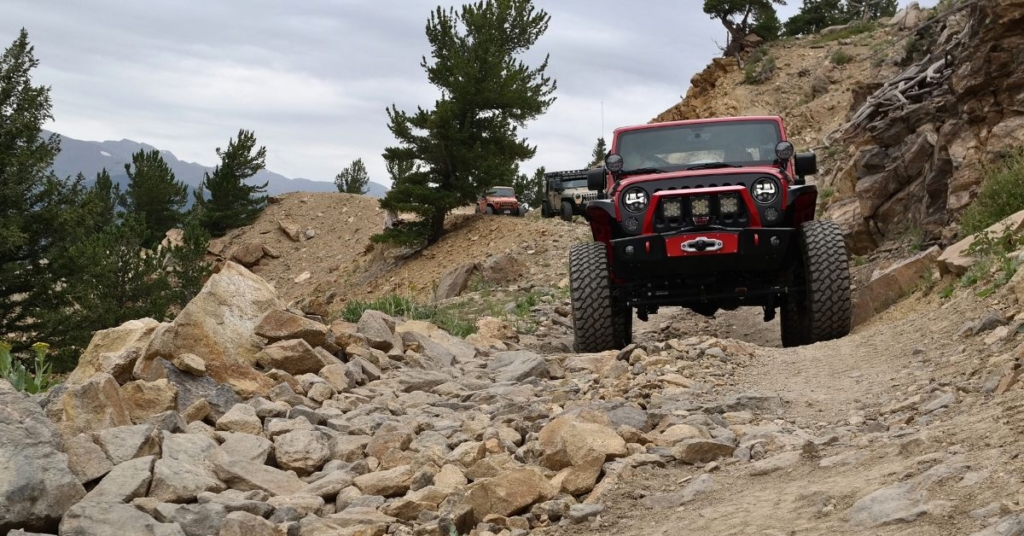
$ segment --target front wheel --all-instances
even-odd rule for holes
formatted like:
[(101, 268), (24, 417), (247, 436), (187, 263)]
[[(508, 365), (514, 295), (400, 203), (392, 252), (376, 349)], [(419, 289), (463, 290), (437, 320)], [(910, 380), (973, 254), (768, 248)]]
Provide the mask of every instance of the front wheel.
[(485, 213), (489, 215), (493, 215), (494, 214), (494, 210), (493, 207), (489, 206), (487, 206), (485, 210)]
[(625, 348), (632, 339), (632, 308), (614, 303), (611, 290), (606, 248), (603, 243), (596, 242), (576, 245), (570, 249), (570, 288), (574, 333), (574, 351), (581, 353), (594, 353)]
[(783, 347), (801, 346), (844, 337), (852, 331), (852, 312), (851, 283), (848, 257), (841, 231), (835, 221), (817, 220), (803, 223), (799, 231), (799, 244), (801, 256), (793, 272), (793, 284), (797, 291), (785, 297), (782, 304), (780, 322)]
[(563, 201), (561, 207), (561, 219), (564, 221), (571, 222), (573, 215), (573, 204), (569, 201)]

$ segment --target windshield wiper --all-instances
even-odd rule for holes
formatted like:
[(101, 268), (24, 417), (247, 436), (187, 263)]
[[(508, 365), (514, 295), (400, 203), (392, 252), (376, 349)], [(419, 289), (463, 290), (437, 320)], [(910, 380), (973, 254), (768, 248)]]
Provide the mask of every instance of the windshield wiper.
[(629, 170), (625, 170), (620, 173), (623, 175), (637, 174), (652, 173), (664, 173), (668, 172), (660, 168), (650, 167), (643, 167)]
[(705, 169), (709, 169), (729, 167), (733, 167), (737, 168), (743, 166), (722, 162), (709, 162), (695, 165), (687, 167), (686, 170)]

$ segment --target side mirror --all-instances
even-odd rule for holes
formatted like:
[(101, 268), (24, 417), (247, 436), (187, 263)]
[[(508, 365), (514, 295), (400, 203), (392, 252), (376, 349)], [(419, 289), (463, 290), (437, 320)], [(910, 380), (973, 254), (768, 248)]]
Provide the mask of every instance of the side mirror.
[(817, 172), (817, 167), (816, 154), (812, 152), (808, 153), (799, 153), (794, 156), (794, 160), (795, 172), (798, 178), (798, 184), (804, 184), (806, 175), (815, 175)]
[(596, 168), (586, 171), (588, 189), (592, 191), (603, 191), (606, 185), (607, 176), (605, 168)]
[(559, 191), (563, 189), (562, 181), (559, 179), (555, 179), (551, 181), (551, 186), (550, 186), (552, 190)]

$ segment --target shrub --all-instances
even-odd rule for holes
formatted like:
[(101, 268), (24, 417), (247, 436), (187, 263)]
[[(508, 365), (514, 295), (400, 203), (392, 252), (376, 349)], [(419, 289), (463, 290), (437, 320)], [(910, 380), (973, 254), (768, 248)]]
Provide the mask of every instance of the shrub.
[(349, 322), (358, 322), (365, 310), (375, 310), (396, 317), (402, 317), (412, 320), (421, 320), (430, 322), (458, 337), (466, 337), (476, 331), (476, 326), (469, 315), (464, 314), (455, 307), (417, 304), (408, 298), (396, 295), (389, 295), (367, 302), (358, 300), (348, 301), (341, 313), (342, 319)]
[(51, 375), (52, 364), (47, 362), (47, 352), (50, 346), (45, 343), (37, 343), (32, 345), (32, 350), (35, 355), (33, 362), (33, 370), (31, 374), (23, 363), (11, 354), (11, 346), (5, 342), (0, 342), (0, 378), (9, 381), (15, 389), (33, 394), (44, 392), (55, 384)]
[(1019, 147), (995, 165), (986, 166), (985, 175), (979, 194), (964, 212), (960, 220), (962, 236), (967, 236), (983, 230), (1013, 214), (1024, 209), (1024, 147)]
[(830, 56), (830, 60), (834, 65), (841, 66), (850, 63), (854, 59), (852, 55), (848, 53), (843, 49), (839, 48), (834, 51)]
[(776, 68), (776, 61), (770, 54), (765, 47), (761, 47), (750, 56), (744, 69), (744, 78), (746, 83), (751, 84), (761, 84), (769, 80), (774, 75)]

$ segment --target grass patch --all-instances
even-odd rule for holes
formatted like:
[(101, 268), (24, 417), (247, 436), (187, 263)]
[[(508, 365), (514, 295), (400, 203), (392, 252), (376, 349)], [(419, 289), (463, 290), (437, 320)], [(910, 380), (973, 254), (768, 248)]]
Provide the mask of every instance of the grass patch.
[(762, 84), (771, 79), (776, 70), (776, 60), (770, 53), (766, 47), (760, 47), (750, 55), (744, 68), (744, 79), (747, 84)]
[(955, 284), (948, 284), (942, 288), (939, 292), (939, 297), (944, 300), (952, 297), (955, 292), (956, 288)]
[(465, 314), (456, 306), (442, 306), (417, 304), (407, 297), (396, 295), (389, 295), (369, 301), (354, 300), (347, 303), (341, 313), (341, 318), (348, 322), (357, 323), (366, 310), (377, 310), (390, 316), (430, 322), (458, 337), (465, 337), (476, 332), (475, 318)]
[(830, 56), (830, 62), (835, 65), (840, 66), (845, 65), (853, 61), (854, 57), (850, 54), (841, 48), (834, 51)]
[(967, 236), (981, 231), (1017, 212), (1024, 210), (1024, 147), (1019, 147), (1000, 161), (985, 168), (985, 176), (978, 196), (964, 212), (960, 220), (962, 236)]

